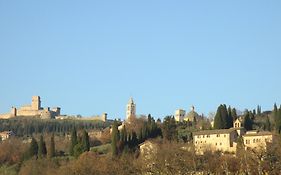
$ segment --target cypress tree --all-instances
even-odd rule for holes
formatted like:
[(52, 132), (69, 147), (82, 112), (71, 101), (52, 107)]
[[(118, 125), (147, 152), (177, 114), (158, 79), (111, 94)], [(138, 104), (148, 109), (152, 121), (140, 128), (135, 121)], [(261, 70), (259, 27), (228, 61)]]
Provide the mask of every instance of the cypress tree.
[(89, 136), (87, 132), (86, 131), (86, 130), (83, 131), (82, 142), (82, 151), (85, 152), (90, 150), (90, 145)]
[(55, 157), (55, 147), (54, 134), (52, 134), (50, 144), (49, 158), (51, 158)]
[(46, 144), (43, 138), (43, 134), (42, 136), (41, 134), (38, 146), (38, 157), (41, 158), (45, 156), (46, 156), (47, 153)]
[(38, 152), (38, 144), (36, 140), (32, 137), (32, 138), (29, 149), (28, 150), (26, 157), (28, 159), (34, 156), (38, 157), (37, 156)]
[(279, 134), (281, 130), (281, 105), (280, 107), (277, 111), (277, 115), (276, 126), (276, 130)]
[(229, 106), (227, 112), (228, 113), (227, 118), (227, 129), (233, 127), (233, 122), (232, 111), (231, 106)]
[(264, 129), (268, 131), (271, 131), (271, 126), (270, 121), (268, 115), (266, 118), (265, 125)]
[(275, 124), (275, 130), (278, 131), (279, 130), (279, 126), (278, 113), (278, 109), (276, 103), (274, 104), (274, 108), (272, 112)]
[(237, 113), (235, 108), (233, 108), (231, 112), (231, 114), (234, 122), (237, 118), (238, 118)]
[(71, 140), (69, 153), (72, 157), (74, 154), (74, 148), (75, 146), (78, 142), (77, 133), (75, 127), (72, 131), (71, 136)]
[(222, 129), (223, 127), (223, 122), (221, 114), (221, 104), (217, 109), (217, 110), (214, 120), (214, 128), (217, 129)]
[(248, 111), (247, 111), (244, 118), (244, 128), (247, 130), (252, 130), (252, 127), (253, 123), (250, 117), (250, 115)]

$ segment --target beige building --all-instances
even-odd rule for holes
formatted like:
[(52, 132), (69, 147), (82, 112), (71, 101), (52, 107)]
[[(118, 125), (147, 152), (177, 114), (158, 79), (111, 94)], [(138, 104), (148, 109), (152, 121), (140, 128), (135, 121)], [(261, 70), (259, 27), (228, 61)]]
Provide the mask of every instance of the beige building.
[(246, 132), (244, 128), (242, 126), (242, 119), (238, 119), (234, 121), (234, 127), (229, 129), (210, 130), (206, 130), (195, 132), (193, 134), (193, 140), (196, 152), (199, 154), (202, 154), (207, 151), (218, 151), (234, 153), (236, 152), (237, 143), (237, 139), (242, 136), (245, 148), (246, 149), (254, 149), (259, 150), (268, 148), (267, 147), (267, 143), (272, 142), (273, 138), (273, 134), (271, 132), (259, 131), (250, 131)]
[(32, 99), (32, 101), (30, 105), (25, 105), (19, 108), (12, 107), (11, 112), (6, 114), (2, 114), (1, 113), (0, 118), (5, 119), (6, 119), (18, 116), (24, 116), (39, 117), (44, 119), (55, 118), (55, 116), (61, 115), (60, 114), (60, 110), (62, 110), (58, 107), (55, 107), (51, 109), (49, 107), (43, 108), (41, 106), (41, 101), (40, 96), (33, 96)]
[(244, 135), (243, 136), (243, 140), (245, 147), (245, 149), (251, 149), (260, 150), (264, 150), (267, 146), (267, 144), (272, 142), (273, 138), (273, 136), (271, 132), (262, 131), (258, 131), (254, 130), (255, 131), (249, 131)]
[(195, 147), (195, 149), (198, 154), (202, 154), (207, 151), (218, 151), (235, 153), (237, 144), (236, 142), (238, 137), (238, 134), (235, 127), (231, 129), (209, 130), (205, 130), (196, 132), (193, 133), (193, 140)]
[(183, 122), (186, 112), (185, 110), (181, 109), (177, 109), (175, 112), (175, 116), (174, 116), (176, 121), (179, 122)]

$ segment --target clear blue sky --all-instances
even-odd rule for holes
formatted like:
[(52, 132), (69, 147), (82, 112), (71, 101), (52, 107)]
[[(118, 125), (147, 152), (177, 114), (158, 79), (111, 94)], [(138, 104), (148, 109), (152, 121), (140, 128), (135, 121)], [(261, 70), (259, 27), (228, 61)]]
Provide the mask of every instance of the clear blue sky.
[(207, 113), (215, 110), (219, 104), (224, 103), (242, 110), (246, 108), (253, 109), (259, 104), (265, 109), (271, 109), (274, 102), (281, 103), (281, 1), (246, 0), (227, 1), (223, 0), (169, 1), (160, 0), (126, 1), (66, 1), (22, 1), (0, 0), (0, 113), (9, 111), (11, 106), (19, 106), (30, 103), (32, 95), (41, 95), (43, 106), (60, 106), (63, 113), (89, 115), (107, 112), (111, 118), (118, 117), (124, 118), (125, 112), (125, 106), (130, 96), (134, 97), (137, 107), (137, 114), (151, 114), (156, 117), (162, 117), (168, 114), (173, 114), (175, 109), (182, 108), (189, 110), (190, 106), (194, 105), (199, 113)]

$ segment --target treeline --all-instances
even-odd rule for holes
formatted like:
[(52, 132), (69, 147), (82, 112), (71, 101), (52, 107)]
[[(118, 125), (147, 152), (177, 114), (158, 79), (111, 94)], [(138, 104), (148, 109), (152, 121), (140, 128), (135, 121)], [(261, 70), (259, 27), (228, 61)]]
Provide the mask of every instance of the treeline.
[(131, 150), (135, 150), (139, 144), (150, 138), (154, 138), (158, 136), (161, 136), (162, 133), (160, 128), (157, 124), (154, 119), (151, 115), (148, 115), (148, 117), (147, 121), (144, 121), (143, 126), (138, 130), (140, 131), (131, 130), (133, 131), (127, 131), (125, 124), (121, 130), (120, 132), (118, 129), (118, 125), (117, 121), (114, 121), (112, 128), (111, 140), (112, 154), (114, 156), (116, 156), (124, 152), (128, 152)]
[(26, 117), (17, 117), (19, 118), (5, 119), (1, 119), (0, 122), (0, 131), (5, 131), (10, 130), (14, 132), (17, 136), (31, 136), (32, 134), (43, 133), (70, 133), (75, 128), (78, 130), (87, 129), (85, 130), (98, 129), (103, 129), (111, 125), (111, 122), (94, 121), (78, 120), (47, 120), (37, 119)]
[[(273, 111), (268, 111), (262, 112), (261, 108), (258, 104), (257, 109), (252, 110), (248, 110), (246, 109), (243, 114), (243, 115), (239, 116), (242, 123), (242, 125), (246, 130), (259, 129), (270, 131), (274, 130), (279, 133), (281, 132), (281, 105), (279, 109), (278, 108), (276, 104), (274, 104), (274, 106)], [(218, 107), (214, 120), (214, 129), (228, 129), (232, 127), (233, 127), (233, 123), (238, 117), (237, 113), (235, 108), (231, 108), (229, 105), (228, 109), (225, 104), (223, 104)]]

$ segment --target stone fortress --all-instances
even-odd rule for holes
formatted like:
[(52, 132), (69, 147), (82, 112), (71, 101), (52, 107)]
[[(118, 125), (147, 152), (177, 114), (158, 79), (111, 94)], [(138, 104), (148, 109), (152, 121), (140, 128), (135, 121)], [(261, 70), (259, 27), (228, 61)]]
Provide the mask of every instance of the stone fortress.
[(97, 116), (85, 117), (74, 115), (61, 115), (61, 109), (60, 107), (56, 107), (50, 108), (51, 107), (42, 108), (41, 105), (41, 100), (40, 96), (32, 96), (32, 100), (31, 105), (26, 105), (22, 106), (19, 108), (12, 107), (10, 113), (2, 114), (0, 114), (0, 119), (7, 119), (15, 117), (34, 117), (44, 119), (73, 119), (90, 120), (94, 120), (107, 121), (107, 113), (103, 113), (101, 116)]
[(62, 110), (58, 107), (55, 107), (50, 109), (50, 107), (42, 108), (41, 105), (41, 101), (40, 96), (32, 96), (32, 100), (31, 105), (25, 105), (19, 108), (12, 107), (11, 110), (11, 112), (6, 114), (0, 114), (0, 118), (5, 119), (6, 119), (19, 116), (26, 117), (24, 116), (34, 117), (38, 117), (44, 119), (50, 119), (55, 118), (55, 117), (60, 115), (60, 110)]

